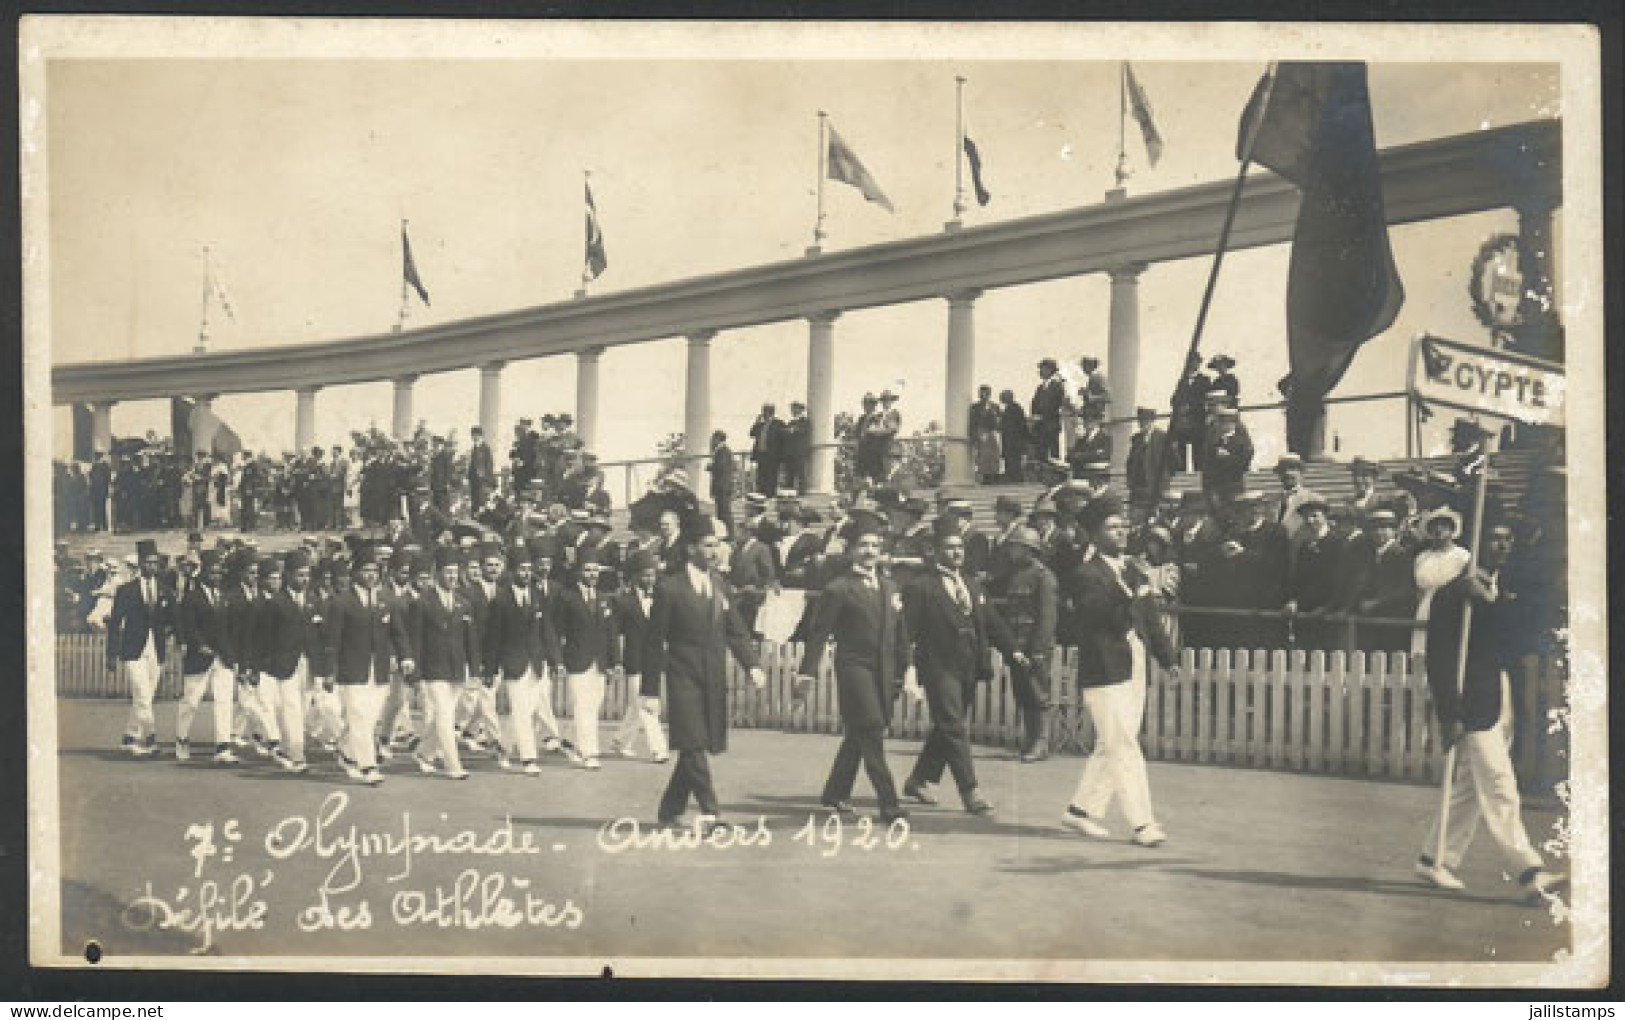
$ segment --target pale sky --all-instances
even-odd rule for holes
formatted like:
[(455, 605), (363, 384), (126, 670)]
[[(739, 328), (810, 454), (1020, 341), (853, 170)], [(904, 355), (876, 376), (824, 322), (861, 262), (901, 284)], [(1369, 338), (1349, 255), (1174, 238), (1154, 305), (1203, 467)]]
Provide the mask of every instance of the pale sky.
[[(817, 110), (823, 108), (898, 207), (893, 216), (837, 182), (826, 188), (830, 250), (936, 232), (952, 214), (955, 74), (967, 75), (966, 123), (981, 152), (993, 204), (966, 214), (972, 225), (1095, 203), (1111, 184), (1119, 133), (1115, 61), (341, 61), (53, 60), (46, 97), (53, 359), (68, 362), (186, 353), (196, 340), (202, 291), (201, 246), (210, 245), (238, 319), (210, 313), (214, 349), (288, 345), (388, 331), (400, 294), (399, 218), (409, 217), (416, 259), (434, 306), (413, 305), (411, 326), (569, 299), (582, 267), (582, 169), (589, 166), (610, 260), (595, 294), (798, 256), (812, 237)], [(1378, 145), (1393, 145), (1560, 114), (1557, 69), (1549, 64), (1373, 63), (1370, 76)], [(1394, 229), (1392, 240), (1409, 299), (1393, 328), (1364, 348), (1340, 393), (1402, 389), (1409, 341), (1419, 331), (1487, 343), (1468, 303), (1468, 267), (1484, 239), (1517, 226), (1512, 211), (1501, 211)], [(1130, 193), (1140, 195), (1233, 176), (1236, 121), (1263, 64), (1135, 62), (1166, 144), (1155, 169), (1129, 124)], [(989, 292), (976, 304), (977, 380), (1030, 397), (1039, 356), (1106, 355), (1108, 283), (1103, 275)], [(849, 409), (864, 391), (904, 383), (905, 432), (941, 415), (946, 303), (938, 301), (849, 313), (836, 322), (835, 405)], [(1269, 398), (1285, 368), (1286, 245), (1228, 256), (1202, 346), (1237, 356), (1245, 403)], [(600, 452), (608, 460), (652, 455), (656, 439), (682, 428), (682, 339), (609, 349), (602, 362)], [(713, 423), (740, 438), (764, 398), (786, 406), (805, 394), (806, 325), (799, 321), (721, 334), (713, 344)], [(1194, 321), (1208, 259), (1154, 265), (1141, 277), (1141, 402), (1164, 406)], [(504, 375), (503, 438), (519, 415), (574, 410), (574, 357), (512, 363)], [(253, 449), (292, 446), (294, 395), (224, 395), (215, 407)], [(324, 444), (390, 417), (390, 387), (384, 382), (321, 391), (316, 432)], [(421, 378), (416, 409), (435, 431), (465, 430), (477, 420), (476, 370)], [(1342, 454), (1403, 454), (1401, 403), (1331, 413)], [(167, 429), (167, 401), (117, 407), (115, 435)], [(54, 414), (57, 454), (70, 449), (67, 409)], [(1279, 449), (1279, 422), (1254, 423), (1265, 449)]]

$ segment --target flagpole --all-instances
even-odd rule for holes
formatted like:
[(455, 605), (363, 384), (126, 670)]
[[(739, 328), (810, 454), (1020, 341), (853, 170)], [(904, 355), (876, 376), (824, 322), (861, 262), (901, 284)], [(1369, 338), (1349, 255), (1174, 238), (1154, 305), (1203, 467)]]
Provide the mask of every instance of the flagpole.
[(405, 254), (407, 239), (408, 220), (404, 216), (401, 220), (401, 242), (402, 246), (401, 257), (401, 292), (398, 319), (393, 331), (399, 333), (403, 331), (408, 312), (409, 302), (409, 294), (405, 268)]
[[(584, 251), (581, 285), (574, 295), (579, 298), (586, 297), (591, 278), (590, 252)], [(584, 192), (590, 195), (590, 169), (584, 167)]]
[(203, 353), (207, 352), (208, 330), (208, 315), (211, 289), (210, 282), (210, 271), (209, 249), (207, 245), (202, 245), (203, 275), (203, 291), (201, 305), (199, 333), (197, 343), (194, 349), (194, 353)]
[(963, 170), (965, 142), (965, 132), (963, 112), (963, 93), (967, 78), (956, 75), (956, 133), (954, 158), (955, 172), (955, 197), (953, 207), (954, 216), (953, 225), (958, 227), (968, 206), (966, 201), (963, 180)]
[(807, 254), (819, 254), (822, 243), (827, 235), (824, 228), (825, 217), (824, 202), (824, 185), (827, 174), (827, 157), (828, 153), (827, 132), (827, 111), (818, 110), (819, 137), (817, 167), (817, 184), (816, 188), (817, 206), (813, 244), (808, 250)]
[(1126, 128), (1127, 106), (1126, 100), (1127, 62), (1120, 62), (1119, 84), (1120, 98), (1119, 136), (1119, 151), (1115, 174), (1115, 186), (1121, 190), (1129, 174), (1126, 165)]
[(1243, 150), (1241, 163), (1235, 180), (1201, 302), (1188, 351), (1175, 391), (1176, 396), (1186, 380), (1193, 374), (1192, 360), (1198, 358), (1201, 338), (1245, 182), (1252, 160), (1252, 154), (1258, 132), (1266, 114), (1274, 81), (1275, 65), (1273, 61), (1268, 66), (1258, 109), (1250, 124)]

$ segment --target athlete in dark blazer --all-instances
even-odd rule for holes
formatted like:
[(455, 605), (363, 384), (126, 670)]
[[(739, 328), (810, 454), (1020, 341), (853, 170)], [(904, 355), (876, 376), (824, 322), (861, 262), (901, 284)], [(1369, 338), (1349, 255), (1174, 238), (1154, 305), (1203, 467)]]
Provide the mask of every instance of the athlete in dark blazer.
[(853, 565), (851, 571), (830, 581), (822, 591), (809, 627), (805, 654), (799, 671), (798, 694), (803, 698), (819, 667), (827, 640), (833, 637), (835, 644), (834, 662), (844, 736), (822, 793), (822, 804), (845, 816), (856, 813), (849, 801), (860, 760), (876, 792), (883, 822), (906, 816), (885, 759), (883, 738), (897, 689), (909, 663), (910, 643), (899, 588), (877, 572), (883, 541), (880, 519), (865, 510), (853, 514)]

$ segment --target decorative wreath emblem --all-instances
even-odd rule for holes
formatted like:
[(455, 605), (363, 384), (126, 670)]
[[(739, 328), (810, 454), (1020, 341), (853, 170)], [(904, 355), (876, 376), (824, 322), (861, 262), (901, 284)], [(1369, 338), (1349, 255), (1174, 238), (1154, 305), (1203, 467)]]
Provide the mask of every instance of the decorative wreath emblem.
[(1508, 331), (1522, 324), (1522, 309), (1525, 285), (1520, 265), (1521, 245), (1518, 235), (1504, 233), (1493, 236), (1482, 245), (1473, 262), (1469, 282), (1469, 290), (1475, 315), (1486, 328), (1496, 332)]

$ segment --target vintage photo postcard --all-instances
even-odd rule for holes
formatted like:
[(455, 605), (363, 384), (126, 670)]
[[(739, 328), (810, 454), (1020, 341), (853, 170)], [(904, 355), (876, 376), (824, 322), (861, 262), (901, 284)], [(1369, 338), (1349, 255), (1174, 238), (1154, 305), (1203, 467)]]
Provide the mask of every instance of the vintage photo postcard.
[(26, 419), (30, 920), (35, 965), (149, 969), (1593, 988), (1610, 980), (1600, 38), (1581, 25), (635, 23), (28, 16), (20, 40)]

